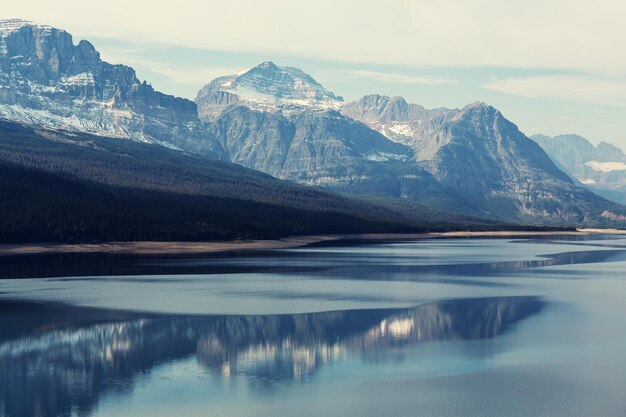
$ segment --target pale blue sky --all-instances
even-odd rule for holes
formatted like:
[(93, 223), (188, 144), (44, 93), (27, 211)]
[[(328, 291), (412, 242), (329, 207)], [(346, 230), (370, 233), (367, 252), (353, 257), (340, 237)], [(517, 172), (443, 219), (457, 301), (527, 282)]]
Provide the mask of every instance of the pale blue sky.
[(622, 43), (626, 37), (626, 3), (622, 0), (529, 0), (522, 2), (491, 0), (319, 0), (315, 2), (294, 0), (184, 0), (160, 4), (145, 0), (110, 0), (106, 3), (86, 0), (23, 0), (2, 6), (0, 18), (18, 17), (64, 28), (74, 35), (76, 41), (83, 38), (91, 40), (107, 61), (132, 65), (141, 77), (166, 93), (192, 98), (200, 87), (215, 77), (244, 70), (268, 59), (280, 65), (296, 66), (309, 73), (329, 89), (349, 100), (370, 93), (404, 96), (407, 100), (429, 107), (461, 107), (473, 101), (484, 101), (498, 108), (527, 134), (578, 133), (597, 143), (603, 139), (626, 148), (626, 57)]

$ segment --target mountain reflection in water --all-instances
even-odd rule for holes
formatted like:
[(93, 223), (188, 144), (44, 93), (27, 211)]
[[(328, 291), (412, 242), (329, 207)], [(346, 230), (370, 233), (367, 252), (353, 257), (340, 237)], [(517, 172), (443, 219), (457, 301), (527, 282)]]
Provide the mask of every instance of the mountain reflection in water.
[(237, 376), (246, 378), (253, 384), (268, 386), (278, 382), (289, 383), (305, 382), (323, 367), (346, 355), (355, 354), (365, 357), (387, 349), (430, 341), (489, 338), (500, 335), (517, 322), (541, 311), (545, 303), (536, 297), (503, 297), (446, 301), (407, 309), (358, 310), (289, 315), (261, 316), (172, 316), (119, 312), (54, 304), (15, 302), (0, 302), (0, 411), (7, 416), (35, 416), (90, 415), (103, 394), (113, 392), (123, 393), (132, 390), (136, 378), (158, 365), (195, 355), (199, 365), (218, 378)]

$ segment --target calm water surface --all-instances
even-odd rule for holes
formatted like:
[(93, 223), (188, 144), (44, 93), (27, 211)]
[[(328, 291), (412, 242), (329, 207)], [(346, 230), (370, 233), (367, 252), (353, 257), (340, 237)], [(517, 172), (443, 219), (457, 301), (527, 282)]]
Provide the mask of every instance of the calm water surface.
[(36, 256), (0, 258), (0, 416), (576, 416), (626, 416), (626, 237), (596, 235), (589, 237), (557, 237), (538, 239), (441, 239), (347, 246), (324, 246), (200, 258), (127, 257), (95, 255)]

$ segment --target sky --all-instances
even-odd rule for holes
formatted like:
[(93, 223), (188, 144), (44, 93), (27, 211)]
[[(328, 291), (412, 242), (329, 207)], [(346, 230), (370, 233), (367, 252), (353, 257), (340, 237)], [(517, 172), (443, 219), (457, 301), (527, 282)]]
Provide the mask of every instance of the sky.
[(178, 0), (174, 2), (135, 0), (86, 1), (82, 0), (28, 1), (7, 0), (0, 9), (0, 18), (21, 18), (62, 28), (73, 34), (75, 42), (88, 38), (106, 61), (134, 66), (139, 76), (163, 92), (193, 99), (202, 86), (218, 76), (240, 72), (269, 59), (277, 64), (299, 67), (335, 93), (349, 100), (373, 93), (402, 96), (426, 107), (461, 107), (474, 101), (484, 101), (496, 107), (528, 135), (577, 133), (594, 142), (607, 141), (626, 148), (626, 55), (623, 44), (626, 39), (626, 0), (507, 0), (228, 0)]

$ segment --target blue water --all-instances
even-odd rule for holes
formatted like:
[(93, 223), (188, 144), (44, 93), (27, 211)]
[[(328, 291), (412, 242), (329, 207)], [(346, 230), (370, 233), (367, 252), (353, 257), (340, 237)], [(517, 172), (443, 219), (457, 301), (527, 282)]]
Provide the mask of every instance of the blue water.
[(558, 237), (535, 239), (456, 239), (422, 240), (348, 246), (318, 247), (195, 258), (146, 258), (91, 255), (0, 258), (0, 354), (0, 416), (602, 416), (626, 417), (626, 237), (595, 235), (590, 237)]

